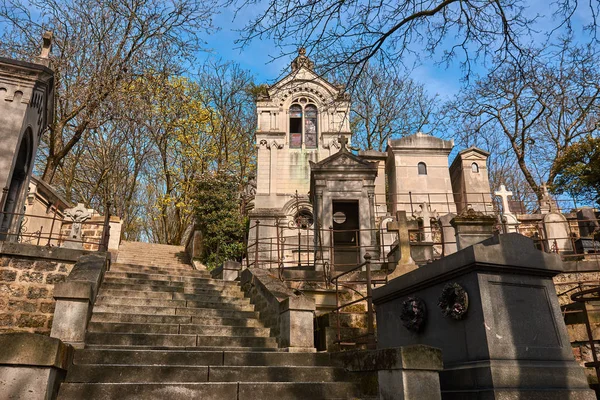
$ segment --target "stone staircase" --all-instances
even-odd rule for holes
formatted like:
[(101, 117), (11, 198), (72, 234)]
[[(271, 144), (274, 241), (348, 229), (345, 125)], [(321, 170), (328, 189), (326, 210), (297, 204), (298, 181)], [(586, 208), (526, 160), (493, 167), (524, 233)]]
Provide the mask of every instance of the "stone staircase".
[(259, 399), (267, 396), (279, 399), (348, 399), (363, 398), (360, 384), (350, 372), (331, 365), (329, 355), (322, 353), (288, 353), (278, 349), (276, 340), (258, 319), (258, 314), (240, 289), (238, 283), (210, 279), (208, 272), (194, 270), (186, 261), (182, 247), (133, 243), (124, 243), (117, 260), (106, 274), (98, 294), (88, 329), (85, 348), (76, 350), (65, 381), (60, 388), (58, 400), (199, 399)]

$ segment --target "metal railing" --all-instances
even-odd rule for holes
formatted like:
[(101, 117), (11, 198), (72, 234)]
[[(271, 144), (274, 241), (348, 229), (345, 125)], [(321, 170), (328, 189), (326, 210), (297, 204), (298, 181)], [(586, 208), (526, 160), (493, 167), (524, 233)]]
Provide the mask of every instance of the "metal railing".
[(596, 350), (596, 340), (594, 339), (593, 332), (590, 321), (587, 308), (586, 303), (594, 301), (600, 301), (600, 285), (586, 290), (581, 290), (578, 292), (571, 295), (571, 301), (578, 303), (582, 303), (582, 309), (580, 310), (564, 311), (564, 313), (583, 313), (583, 319), (586, 327), (586, 331), (588, 340), (587, 341), (590, 347), (593, 361), (584, 363), (584, 366), (594, 368), (599, 385), (600, 383), (600, 362)]
[[(0, 231), (0, 241), (14, 241), (21, 243), (34, 244), (38, 246), (43, 246), (50, 247), (54, 246), (61, 247), (66, 243), (79, 243), (84, 247), (88, 244), (90, 248), (97, 247), (97, 251), (107, 251), (110, 234), (110, 213), (109, 208), (107, 206), (103, 222), (93, 221), (74, 222), (60, 218), (56, 209), (52, 216), (48, 216), (23, 213), (14, 213), (0, 212), (0, 221), (4, 220), (5, 216), (9, 216), (14, 222), (12, 225), (16, 228)], [(99, 238), (91, 238), (82, 233), (81, 239), (77, 240), (71, 239), (68, 234), (63, 234), (63, 229), (67, 224), (72, 226), (76, 223), (81, 224), (82, 231), (85, 226), (102, 227), (102, 231)], [(49, 228), (46, 232), (43, 225), (35, 232), (27, 232), (27, 223), (33, 220), (41, 220), (48, 221)], [(54, 229), (58, 226), (60, 226), (59, 230)]]
[[(372, 300), (372, 290), (374, 285), (381, 284), (387, 284), (388, 280), (388, 275), (386, 272), (383, 279), (373, 279), (371, 267), (371, 256), (368, 252), (364, 257), (364, 262), (350, 269), (335, 276), (330, 280), (335, 284), (336, 298), (336, 307), (332, 312), (336, 317), (336, 340), (333, 342), (341, 346), (365, 344), (368, 349), (376, 349), (375, 320), (375, 310)], [(366, 302), (367, 308), (366, 312), (367, 324), (367, 331), (365, 334), (346, 337), (342, 337), (341, 328), (341, 315), (350, 313), (343, 310), (354, 305), (359, 305)], [(350, 289), (351, 293), (355, 293), (358, 297), (348, 302), (341, 304), (341, 288)], [(362, 286), (367, 293), (361, 293)], [(360, 272), (365, 272), (363, 279)], [(347, 276), (347, 280), (340, 279)]]

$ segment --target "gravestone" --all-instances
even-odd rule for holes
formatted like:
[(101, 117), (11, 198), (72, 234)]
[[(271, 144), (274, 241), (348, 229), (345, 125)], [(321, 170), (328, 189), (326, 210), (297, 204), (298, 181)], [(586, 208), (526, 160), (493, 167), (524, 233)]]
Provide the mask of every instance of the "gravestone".
[(561, 313), (552, 278), (563, 271), (559, 255), (545, 253), (535, 249), (532, 239), (515, 233), (495, 236), (395, 279), (386, 285), (373, 291), (373, 301), (377, 308), (378, 348), (388, 348), (418, 344), (436, 347), (442, 350), (444, 370), (439, 374), (443, 400), (518, 399), (522, 400), (567, 399), (589, 400), (596, 399), (594, 392), (590, 390), (583, 369), (575, 361)]
[(596, 231), (600, 228), (596, 215), (595, 210), (590, 207), (582, 207), (577, 211), (577, 215), (578, 225), (581, 237), (592, 237)]
[(465, 211), (453, 218), (450, 222), (455, 230), (456, 241), (457, 249), (460, 250), (482, 241), (493, 235), (494, 228), (497, 222), (496, 218), (491, 215), (487, 215), (481, 212), (476, 211), (471, 208), (467, 208)]
[(442, 255), (447, 256), (456, 252), (457, 251), (456, 236), (455, 228), (451, 225), (451, 221), (457, 214), (450, 213), (439, 217), (439, 221), (442, 231), (443, 252)]
[(72, 221), (71, 228), (68, 240), (64, 243), (63, 247), (71, 249), (83, 249), (82, 228), (82, 224), (92, 216), (86, 207), (82, 203), (78, 203), (76, 207), (67, 209), (65, 211), (65, 216)]
[(544, 216), (543, 222), (546, 235), (546, 239), (548, 244), (548, 248), (552, 251), (561, 252), (573, 252), (573, 245), (571, 239), (569, 224), (565, 216), (558, 212), (550, 212)]

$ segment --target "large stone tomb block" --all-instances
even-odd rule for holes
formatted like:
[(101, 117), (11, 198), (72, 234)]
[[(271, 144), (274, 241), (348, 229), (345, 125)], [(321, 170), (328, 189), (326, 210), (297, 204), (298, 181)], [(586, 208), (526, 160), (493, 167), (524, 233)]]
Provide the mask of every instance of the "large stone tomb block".
[[(373, 297), (377, 310), (378, 346), (384, 348), (422, 344), (442, 349), (444, 368), (440, 375), (442, 399), (595, 399), (595, 395), (589, 388), (582, 368), (575, 363), (553, 283), (551, 278), (562, 271), (562, 262), (558, 255), (545, 253), (535, 249), (533, 241), (515, 232), (492, 237), (419, 269), (394, 279), (387, 285), (374, 291)], [(445, 316), (438, 304), (447, 288), (456, 284), (467, 293), (466, 312)], [(401, 318), (405, 301), (417, 297), (426, 307), (425, 320), (419, 329), (409, 330)], [(449, 302), (455, 306), (445, 309), (454, 311), (457, 303)]]

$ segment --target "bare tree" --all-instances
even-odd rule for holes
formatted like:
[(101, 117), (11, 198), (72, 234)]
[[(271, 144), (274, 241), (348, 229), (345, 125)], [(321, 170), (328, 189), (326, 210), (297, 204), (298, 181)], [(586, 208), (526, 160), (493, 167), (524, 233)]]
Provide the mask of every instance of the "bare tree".
[(543, 196), (542, 183), (552, 186), (558, 173), (556, 161), (568, 147), (587, 135), (597, 134), (596, 122), (600, 108), (600, 76), (596, 70), (599, 60), (597, 51), (591, 46), (577, 47), (569, 40), (565, 40), (558, 45), (544, 49), (530, 50), (526, 56), (516, 62), (504, 64), (466, 89), (448, 107), (459, 139), (466, 145), (478, 145), (482, 142), (487, 144), (487, 149), (498, 155), (506, 157), (517, 165), (528, 185), (536, 193), (538, 200)]
[[(352, 99), (350, 119), (353, 135), (353, 144), (365, 149), (385, 150), (388, 139), (435, 129), (436, 121), (435, 115), (437, 108), (436, 96), (430, 97), (425, 90), (423, 85), (416, 82), (410, 78), (409, 73), (399, 77), (395, 70), (388, 70), (373, 60), (367, 64), (352, 89)], [(346, 80), (351, 71), (347, 68), (341, 70), (347, 73), (334, 78)]]
[(490, 55), (511, 58), (519, 54), (519, 36), (528, 33), (533, 20), (524, 14), (525, 6), (520, 0), (418, 0), (396, 1), (379, 0), (366, 2), (358, 0), (323, 0), (315, 1), (293, 0), (268, 0), (264, 8), (259, 0), (229, 0), (239, 7), (240, 15), (246, 8), (260, 6), (261, 12), (246, 25), (239, 43), (245, 45), (257, 38), (271, 37), (280, 47), (283, 56), (294, 53), (298, 47), (306, 47), (309, 54), (327, 54), (327, 70), (332, 71), (345, 64), (352, 65), (351, 82), (361, 73), (370, 59), (376, 58), (388, 68), (401, 64), (407, 59), (417, 58), (424, 54), (430, 55), (443, 48), (442, 61), (448, 61), (459, 54), (468, 72), (473, 61), (480, 57)]
[(0, 4), (0, 24), (7, 26), (0, 38), (0, 54), (19, 57), (36, 55), (39, 36), (45, 31), (51, 30), (54, 34), (51, 62), (56, 74), (56, 118), (46, 138), (46, 151), (47, 159), (43, 173), (43, 180), (51, 182), (60, 164), (73, 148), (90, 129), (96, 129), (111, 119), (104, 104), (110, 101), (110, 97), (121, 89), (125, 83), (150, 70), (161, 72), (166, 71), (173, 72), (179, 70), (182, 60), (190, 59), (201, 44), (201, 34), (211, 29), (211, 18), (215, 9), (215, 1), (173, 0), (33, 0), (26, 2), (15, 0), (3, 0)]

